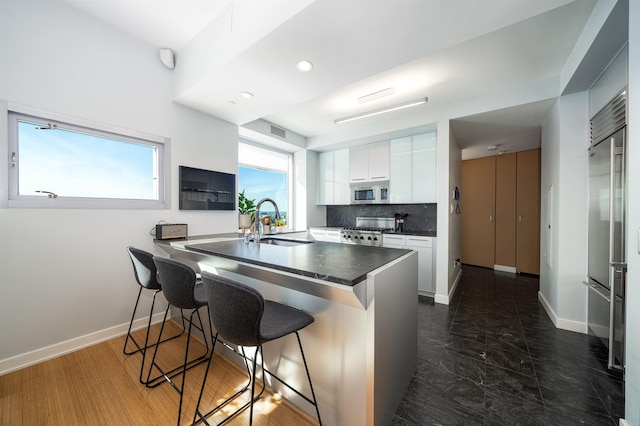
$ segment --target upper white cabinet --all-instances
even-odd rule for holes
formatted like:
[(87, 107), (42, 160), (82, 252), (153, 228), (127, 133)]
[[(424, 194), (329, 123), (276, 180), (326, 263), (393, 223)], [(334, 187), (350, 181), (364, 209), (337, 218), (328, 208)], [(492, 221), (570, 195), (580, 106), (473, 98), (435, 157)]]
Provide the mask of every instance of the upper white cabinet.
[(319, 153), (318, 196), (318, 204), (325, 205), (345, 205), (350, 203), (349, 170), (349, 149)]
[(390, 146), (388, 141), (384, 141), (351, 148), (349, 154), (349, 174), (351, 183), (375, 181), (389, 180), (390, 175), (389, 154)]
[(390, 189), (389, 199), (390, 203), (408, 203), (412, 202), (412, 146), (412, 138), (410, 136), (392, 140), (390, 143)]
[(436, 133), (432, 132), (390, 140), (390, 203), (436, 203), (436, 198), (437, 159), (436, 154)]

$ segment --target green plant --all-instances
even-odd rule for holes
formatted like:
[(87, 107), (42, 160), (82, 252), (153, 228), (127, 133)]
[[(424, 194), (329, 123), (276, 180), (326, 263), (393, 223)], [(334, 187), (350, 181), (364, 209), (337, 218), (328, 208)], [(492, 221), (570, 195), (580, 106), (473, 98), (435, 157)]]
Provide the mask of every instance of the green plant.
[(255, 199), (248, 199), (245, 195), (245, 190), (244, 190), (238, 194), (238, 210), (239, 214), (244, 214), (253, 215), (255, 213), (256, 207), (255, 203)]

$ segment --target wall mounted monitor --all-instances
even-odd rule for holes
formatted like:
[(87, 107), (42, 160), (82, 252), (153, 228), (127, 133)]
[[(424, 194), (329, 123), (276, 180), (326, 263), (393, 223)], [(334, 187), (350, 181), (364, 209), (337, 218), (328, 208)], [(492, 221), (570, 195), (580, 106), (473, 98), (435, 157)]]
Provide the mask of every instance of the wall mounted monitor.
[(236, 192), (236, 178), (235, 174), (226, 173), (183, 166), (179, 166), (179, 210), (235, 210)]

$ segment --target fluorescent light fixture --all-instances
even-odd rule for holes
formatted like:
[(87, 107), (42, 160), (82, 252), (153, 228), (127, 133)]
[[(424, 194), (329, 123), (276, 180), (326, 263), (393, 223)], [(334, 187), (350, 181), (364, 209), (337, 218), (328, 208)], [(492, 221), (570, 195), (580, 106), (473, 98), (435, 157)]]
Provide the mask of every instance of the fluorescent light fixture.
[(334, 124), (339, 124), (356, 120), (377, 115), (385, 113), (399, 110), (415, 106), (421, 105), (427, 103), (428, 98), (421, 98), (416, 100), (375, 110), (346, 117), (337, 119), (334, 120)]

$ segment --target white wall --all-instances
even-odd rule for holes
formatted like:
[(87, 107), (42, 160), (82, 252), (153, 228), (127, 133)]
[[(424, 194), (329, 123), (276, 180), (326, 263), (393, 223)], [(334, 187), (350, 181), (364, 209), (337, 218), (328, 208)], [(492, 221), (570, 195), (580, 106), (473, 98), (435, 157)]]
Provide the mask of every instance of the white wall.
[(449, 192), (448, 196), (449, 200), (448, 211), (449, 216), (448, 255), (448, 263), (447, 267), (448, 275), (448, 293), (450, 294), (454, 291), (461, 276), (461, 264), (454, 266), (455, 259), (461, 259), (461, 214), (456, 213), (456, 207), (459, 203), (453, 199), (453, 192), (456, 187), (461, 189), (461, 177), (462, 151), (459, 146), (454, 134), (450, 131), (449, 154)]
[[(237, 126), (171, 103), (173, 74), (159, 62), (157, 47), (138, 42), (57, 2), (39, 1), (1, 1), (0, 9), (0, 99), (40, 110), (171, 138), (172, 210), (53, 210), (0, 208), (0, 269), (2, 273), (0, 307), (0, 373), (19, 367), (24, 362), (34, 362), (41, 358), (126, 331), (137, 289), (125, 247), (131, 245), (157, 252), (148, 231), (160, 220), (188, 223), (190, 234), (228, 232), (237, 226), (236, 212), (180, 212), (177, 207), (178, 191), (176, 180), (179, 164), (237, 173)], [(7, 158), (6, 118), (0, 124), (0, 158)], [(7, 200), (6, 163), (2, 161), (0, 198)]]
[(587, 290), (583, 283), (587, 277), (588, 151), (588, 91), (560, 97), (542, 127), (541, 196), (541, 248), (540, 299), (557, 327), (578, 332), (586, 333), (586, 300)]
[(628, 106), (628, 161), (631, 166), (628, 171), (629, 188), (628, 199), (628, 223), (627, 256), (628, 269), (627, 280), (627, 326), (626, 357), (625, 416), (629, 425), (640, 425), (640, 338), (640, 309), (636, 309), (640, 302), (640, 256), (638, 252), (640, 243), (636, 234), (640, 228), (640, 193), (637, 189), (640, 185), (640, 132), (640, 71), (640, 33), (637, 29), (640, 22), (640, 3), (632, 0), (629, 5), (629, 39), (628, 86), (630, 95)]

